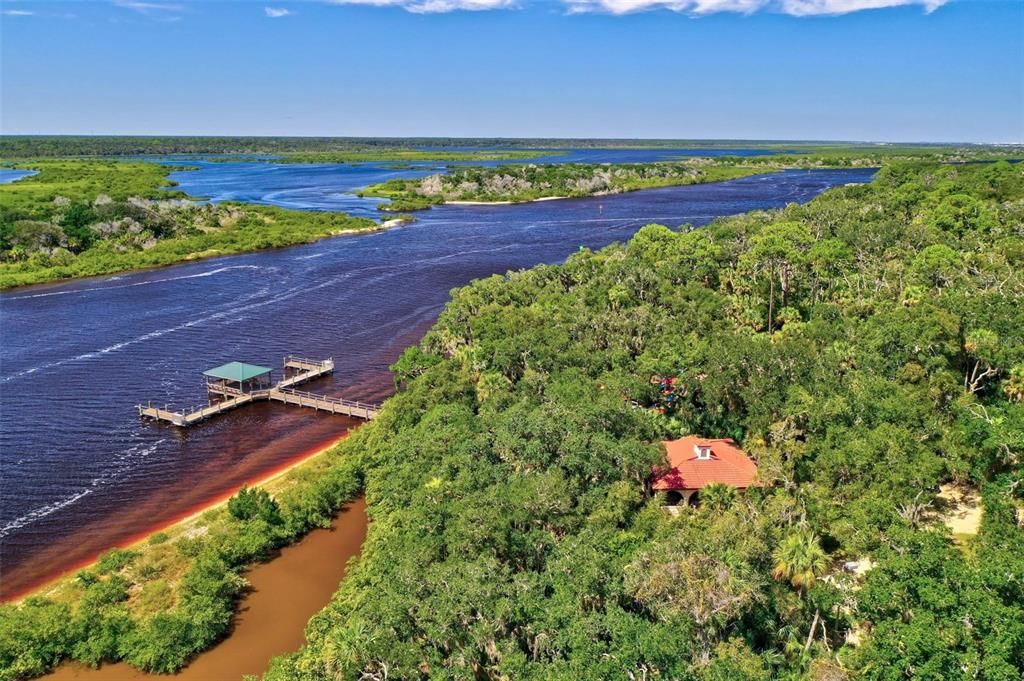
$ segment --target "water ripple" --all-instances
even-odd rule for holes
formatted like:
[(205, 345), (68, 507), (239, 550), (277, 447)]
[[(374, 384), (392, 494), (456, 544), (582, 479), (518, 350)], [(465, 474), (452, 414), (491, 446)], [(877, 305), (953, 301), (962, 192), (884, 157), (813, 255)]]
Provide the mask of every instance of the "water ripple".
[[(315, 384), (314, 391), (374, 401), (393, 386), (387, 367), (407, 345), (416, 342), (448, 300), (450, 290), (473, 279), (559, 261), (582, 246), (596, 248), (627, 239), (647, 222), (704, 224), (719, 215), (782, 207), (789, 201), (805, 201), (830, 186), (869, 179), (870, 171), (794, 171), (718, 184), (659, 189), (605, 197), (503, 206), (442, 206), (421, 213), (417, 222), (404, 228), (325, 240), (317, 243), (96, 280), (73, 282), (2, 294), (0, 448), (3, 491), (0, 500), (0, 548), (3, 552), (5, 590), (31, 579), (40, 564), (62, 565), (94, 555), (139, 526), (170, 518), (338, 435), (350, 422), (292, 407), (252, 405), (185, 431), (139, 421), (133, 405), (147, 401), (192, 405), (206, 399), (200, 372), (223, 361), (238, 360), (275, 366), (286, 353), (335, 358), (336, 374)], [(373, 168), (353, 169), (340, 184), (333, 168), (269, 167), (263, 164), (215, 164), (196, 173), (209, 181), (205, 195), (236, 191), (251, 197), (301, 190), (305, 208), (329, 210), (348, 187), (373, 178)]]

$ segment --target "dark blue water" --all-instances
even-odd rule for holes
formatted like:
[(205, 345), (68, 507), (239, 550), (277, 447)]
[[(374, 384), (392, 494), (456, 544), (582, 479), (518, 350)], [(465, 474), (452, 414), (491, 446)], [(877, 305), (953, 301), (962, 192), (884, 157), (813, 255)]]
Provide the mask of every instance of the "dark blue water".
[[(537, 150), (538, 154), (553, 154), (545, 157), (507, 161), (433, 162), (394, 163), (389, 162), (302, 164), (238, 161), (219, 161), (206, 157), (164, 157), (163, 162), (188, 165), (197, 169), (170, 173), (170, 178), (180, 184), (177, 188), (192, 195), (216, 201), (240, 201), (306, 210), (341, 211), (360, 217), (381, 218), (377, 206), (388, 201), (380, 198), (360, 198), (354, 194), (369, 185), (397, 178), (416, 178), (445, 171), (448, 166), (472, 165), (481, 166), (537, 162), (546, 163), (640, 163), (675, 160), (695, 156), (750, 156), (771, 154), (776, 152), (752, 149), (583, 149)], [(441, 151), (460, 151), (493, 150), (480, 147), (437, 148)]]
[(366, 186), (396, 178), (419, 177), (446, 170), (444, 165), (417, 163), (412, 170), (398, 170), (386, 163), (332, 164), (286, 164), (270, 162), (218, 162), (205, 160), (187, 161), (195, 170), (171, 172), (169, 177), (180, 184), (176, 188), (194, 196), (203, 197), (215, 201), (240, 201), (296, 209), (346, 212), (354, 216), (380, 218), (377, 206), (388, 201), (378, 198), (360, 198), (354, 193)]
[[(0, 546), (3, 593), (9, 594), (228, 491), (346, 430), (353, 422), (301, 409), (264, 404), (249, 406), (187, 431), (138, 421), (133, 405), (149, 400), (183, 407), (202, 403), (201, 371), (234, 359), (276, 367), (286, 353), (335, 358), (338, 372), (310, 389), (362, 400), (379, 400), (392, 389), (387, 366), (428, 328), (447, 300), (449, 290), (475, 278), (561, 260), (581, 246), (596, 248), (625, 239), (649, 222), (704, 224), (719, 216), (807, 201), (831, 186), (869, 180), (871, 170), (785, 171), (716, 184), (659, 189), (611, 196), (507, 206), (444, 206), (424, 212), (413, 226), (372, 234), (332, 238), (308, 246), (214, 259), (152, 271), (22, 289), (0, 294), (0, 395), (0, 464), (3, 470)], [(180, 178), (190, 192), (309, 209), (358, 206), (345, 192), (373, 173), (396, 172), (357, 166), (324, 167), (214, 164)]]

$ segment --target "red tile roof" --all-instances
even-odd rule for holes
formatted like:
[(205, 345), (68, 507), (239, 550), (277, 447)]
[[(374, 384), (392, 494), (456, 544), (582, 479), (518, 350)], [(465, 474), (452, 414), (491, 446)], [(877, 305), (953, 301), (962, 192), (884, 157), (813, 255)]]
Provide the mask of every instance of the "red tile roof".
[[(743, 451), (736, 447), (733, 439), (710, 439), (688, 436), (677, 440), (664, 442), (670, 469), (661, 475), (656, 475), (652, 484), (653, 490), (697, 490), (714, 483), (719, 483), (739, 488), (746, 488), (756, 484), (757, 466)], [(710, 460), (698, 460), (695, 445), (709, 446), (711, 450)]]

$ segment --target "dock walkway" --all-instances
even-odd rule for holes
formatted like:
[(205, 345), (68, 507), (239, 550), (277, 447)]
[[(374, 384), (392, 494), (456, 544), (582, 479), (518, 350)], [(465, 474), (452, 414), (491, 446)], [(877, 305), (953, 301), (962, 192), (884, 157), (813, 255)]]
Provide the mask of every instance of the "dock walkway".
[[(285, 377), (272, 386), (245, 390), (247, 383), (239, 382), (239, 389), (222, 380), (207, 382), (208, 393), (221, 399), (204, 407), (198, 407), (183, 411), (173, 411), (167, 406), (137, 405), (139, 416), (169, 423), (179, 427), (188, 427), (251, 402), (269, 400), (355, 418), (371, 420), (379, 414), (380, 404), (366, 403), (298, 390), (294, 387), (330, 374), (334, 371), (334, 359), (312, 360), (289, 356), (283, 362)], [(265, 375), (269, 377), (268, 368)]]

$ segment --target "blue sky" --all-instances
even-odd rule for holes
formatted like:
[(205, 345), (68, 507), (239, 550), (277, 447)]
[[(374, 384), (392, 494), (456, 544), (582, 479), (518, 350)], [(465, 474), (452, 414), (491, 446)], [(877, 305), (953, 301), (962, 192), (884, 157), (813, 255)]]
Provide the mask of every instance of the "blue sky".
[(2, 133), (521, 136), (1021, 142), (1024, 138), (1024, 8), (1022, 0), (498, 0), (349, 0), (342, 2), (123, 0), (104, 2), (51, 2), (44, 0), (3, 0), (0, 125)]

